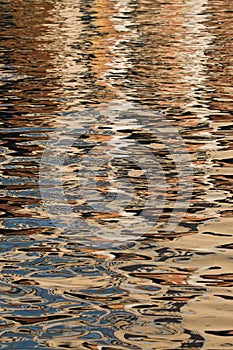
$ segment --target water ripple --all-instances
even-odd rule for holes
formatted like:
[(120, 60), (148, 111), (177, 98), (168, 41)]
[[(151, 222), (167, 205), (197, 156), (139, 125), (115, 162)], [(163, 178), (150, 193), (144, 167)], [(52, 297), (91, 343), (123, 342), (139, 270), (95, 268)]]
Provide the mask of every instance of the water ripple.
[[(0, 349), (54, 349), (150, 350), (193, 349), (219, 350), (233, 348), (232, 311), (232, 209), (232, 46), (231, 3), (226, 0), (155, 1), (151, 0), (109, 1), (34, 0), (21, 2), (5, 0), (0, 2), (1, 34), (0, 49), (0, 204), (0, 295)], [(133, 131), (126, 118), (119, 127), (112, 116), (100, 120), (72, 146), (63, 168), (64, 188), (71, 207), (77, 199), (77, 172), (80, 159), (98, 144), (111, 140), (116, 135), (147, 146), (156, 156), (163, 170), (169, 190), (167, 196), (168, 201), (154, 229), (136, 241), (113, 243), (98, 239), (94, 247), (81, 241), (78, 235), (66, 235), (58, 219), (55, 227), (43, 206), (39, 185), (40, 162), (47, 142), (59, 125), (66, 125), (68, 117), (104, 103), (110, 105), (120, 100), (123, 106), (136, 103), (155, 112), (160, 111), (179, 132), (186, 144), (193, 166), (193, 178), (186, 178), (194, 184), (191, 205), (176, 230), (167, 234), (163, 228), (171, 212), (171, 207), (177, 196), (177, 181), (174, 163), (159, 140), (140, 129)], [(106, 198), (109, 185), (108, 176), (126, 174), (137, 190), (137, 200), (128, 209), (128, 215), (139, 212), (145, 203), (147, 183), (138, 167), (122, 160), (111, 164), (103, 170), (98, 179), (98, 189)], [(103, 229), (106, 221), (112, 220), (113, 233), (119, 223), (119, 216), (110, 217), (105, 213), (94, 213), (88, 203), (78, 202), (75, 209), (87, 220), (96, 220)]]

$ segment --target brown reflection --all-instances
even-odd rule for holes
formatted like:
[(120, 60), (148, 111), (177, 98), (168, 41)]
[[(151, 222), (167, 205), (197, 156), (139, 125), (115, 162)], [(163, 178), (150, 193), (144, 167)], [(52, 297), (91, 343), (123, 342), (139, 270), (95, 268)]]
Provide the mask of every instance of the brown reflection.
[[(31, 226), (34, 227), (34, 233), (44, 233), (44, 229), (38, 224), (42, 218), (46, 220), (47, 216), (40, 208), (40, 197), (38, 191), (38, 177), (40, 157), (44, 149), (44, 145), (52, 121), (59, 109), (59, 100), (61, 95), (59, 91), (59, 81), (54, 64), (54, 58), (57, 54), (55, 50), (51, 51), (48, 46), (55, 39), (50, 36), (50, 26), (53, 22), (52, 13), (54, 9), (54, 2), (48, 1), (6, 1), (1, 6), (0, 15), (2, 19), (0, 67), (1, 85), (0, 97), (1, 105), (0, 113), (1, 119), (1, 150), (3, 154), (1, 172), (1, 230), (7, 234), (16, 233), (20, 235), (32, 234)], [(47, 226), (48, 221), (43, 221), (41, 226)]]
[(116, 94), (114, 91), (114, 87), (111, 86), (105, 76), (108, 71), (110, 66), (114, 65), (114, 54), (111, 50), (111, 46), (119, 39), (120, 33), (116, 31), (113, 24), (112, 17), (116, 15), (118, 10), (113, 6), (117, 3), (107, 0), (101, 1), (97, 0), (92, 2), (91, 11), (95, 13), (93, 20), (93, 24), (96, 29), (96, 35), (93, 35), (90, 39), (92, 44), (88, 51), (93, 58), (90, 61), (90, 69), (92, 73), (95, 78), (95, 85), (101, 85), (104, 89), (103, 93), (99, 93), (99, 102), (106, 102), (107, 100), (111, 100), (115, 98)]
[(209, 87), (213, 89), (212, 100), (210, 105), (212, 110), (217, 112), (221, 110), (221, 114), (217, 113), (210, 117), (212, 120), (222, 123), (227, 121), (232, 122), (232, 97), (233, 91), (232, 84), (233, 60), (232, 62), (233, 47), (231, 41), (233, 32), (231, 16), (228, 15), (232, 12), (232, 3), (228, 0), (218, 1), (220, 0), (210, 0), (209, 3), (212, 19), (209, 25), (209, 31), (215, 35), (215, 39), (209, 53), (210, 58), (208, 63), (210, 79), (209, 80)]
[(46, 47), (53, 39), (46, 37), (52, 20), (51, 15), (54, 5), (52, 1), (38, 1), (34, 2), (22, 1), (12, 1), (5, 3), (1, 10), (3, 16), (9, 12), (11, 15), (2, 33), (1, 52), (2, 50), (1, 63), (1, 73), (4, 77), (0, 99), (6, 103), (6, 107), (2, 111), (2, 116), (7, 119), (9, 124), (13, 127), (23, 127), (31, 125), (47, 125), (46, 115), (50, 119), (57, 110), (59, 93), (57, 91), (59, 84), (57, 77), (49, 72), (54, 69), (53, 58), (57, 53), (49, 51)]

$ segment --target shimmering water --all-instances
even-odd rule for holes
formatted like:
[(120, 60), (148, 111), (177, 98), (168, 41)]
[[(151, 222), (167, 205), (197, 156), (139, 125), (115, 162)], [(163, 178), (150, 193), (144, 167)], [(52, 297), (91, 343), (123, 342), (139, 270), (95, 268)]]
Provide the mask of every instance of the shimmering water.
[[(0, 252), (1, 270), (0, 293), (0, 349), (125, 349), (146, 350), (201, 349), (216, 350), (233, 348), (232, 295), (233, 280), (232, 265), (233, 232), (232, 225), (232, 161), (233, 157), (232, 110), (232, 6), (231, 0), (131, 0), (36, 0), (26, 1), (6, 0), (0, 2), (0, 85), (0, 140), (1, 186), (0, 229), (1, 239)], [(186, 144), (193, 166), (193, 176), (186, 179), (194, 187), (189, 209), (176, 229), (167, 234), (165, 226), (178, 193), (174, 163), (160, 142), (142, 130), (133, 131), (129, 116), (122, 120), (113, 120), (109, 116), (89, 125), (88, 131), (71, 147), (62, 171), (67, 202), (66, 207), (72, 207), (72, 216), (76, 213), (89, 223), (95, 223), (105, 232), (111, 224), (111, 234), (121, 226), (127, 216), (137, 217), (145, 204), (148, 193), (147, 179), (140, 172), (140, 163), (131, 165), (130, 159), (116, 159), (104, 166), (98, 180), (98, 191), (105, 195), (109, 176), (125, 177), (128, 181), (121, 191), (127, 194), (127, 185), (136, 187), (136, 201), (126, 208), (124, 213), (93, 210), (77, 196), (77, 173), (80, 157), (84, 157), (95, 146), (115, 137), (122, 137), (149, 148), (159, 162), (167, 184), (166, 204), (152, 231), (146, 230), (140, 239), (114, 243), (105, 237), (101, 240), (90, 235), (89, 243), (84, 242), (78, 229), (67, 232), (61, 224), (55, 225), (44, 205), (39, 184), (40, 164), (47, 142), (60, 125), (67, 125), (69, 118), (80, 118), (78, 113), (103, 104), (111, 106), (118, 102), (122, 107), (135, 104), (161, 114), (180, 134)], [(179, 199), (185, 203), (189, 200), (185, 195)], [(156, 206), (149, 216), (157, 214)], [(164, 190), (156, 188), (161, 197)], [(145, 125), (152, 121), (145, 118)]]

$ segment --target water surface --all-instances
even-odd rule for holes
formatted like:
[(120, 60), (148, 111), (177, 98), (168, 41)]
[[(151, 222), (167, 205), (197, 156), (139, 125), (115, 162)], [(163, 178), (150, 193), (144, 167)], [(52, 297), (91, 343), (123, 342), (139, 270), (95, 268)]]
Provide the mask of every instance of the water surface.
[[(0, 1), (1, 36), (0, 47), (0, 121), (1, 203), (0, 212), (1, 256), (0, 349), (131, 349), (144, 350), (203, 349), (216, 350), (233, 348), (232, 305), (233, 276), (232, 271), (232, 157), (232, 10), (231, 1), (223, 0), (156, 1), (152, 0), (96, 1), (49, 0), (11, 1)], [(122, 105), (137, 104), (154, 112), (161, 112), (180, 134), (185, 142), (192, 161), (194, 174), (192, 179), (193, 193), (189, 209), (176, 229), (168, 234), (164, 228), (177, 195), (177, 184), (174, 165), (169, 156), (148, 133), (134, 132), (128, 127), (124, 129), (125, 136), (147, 146), (158, 158), (169, 186), (168, 201), (152, 233), (146, 232), (141, 239), (115, 243), (105, 240), (95, 240), (95, 245), (87, 244), (80, 240), (78, 230), (69, 235), (62, 226), (55, 226), (44, 207), (39, 186), (40, 162), (47, 142), (57, 127), (82, 111), (104, 104), (111, 105), (119, 101)], [(90, 130), (71, 149), (63, 169), (64, 188), (69, 199), (68, 204), (73, 207), (76, 196), (79, 156), (84, 156), (95, 146), (118, 134), (115, 121), (110, 117), (96, 125), (90, 124)], [(103, 169), (99, 190), (105, 193), (108, 174), (126, 174), (138, 192), (138, 202), (129, 213), (135, 216), (145, 203), (147, 184), (136, 165), (123, 160)], [(98, 213), (81, 201), (76, 208), (85, 220), (97, 222), (104, 230), (107, 221), (112, 220), (113, 232), (124, 219), (117, 213)]]

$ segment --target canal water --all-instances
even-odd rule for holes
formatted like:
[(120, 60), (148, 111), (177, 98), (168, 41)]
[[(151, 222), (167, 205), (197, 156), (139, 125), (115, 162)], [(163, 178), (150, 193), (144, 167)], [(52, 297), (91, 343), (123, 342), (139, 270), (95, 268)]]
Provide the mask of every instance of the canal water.
[(232, 1), (227, 0), (5, 0), (0, 2), (0, 204), (0, 349), (56, 349), (149, 350), (202, 349), (210, 350), (233, 349), (232, 290), (233, 284), (232, 261), (233, 237), (232, 212), (233, 139), (232, 94)]

